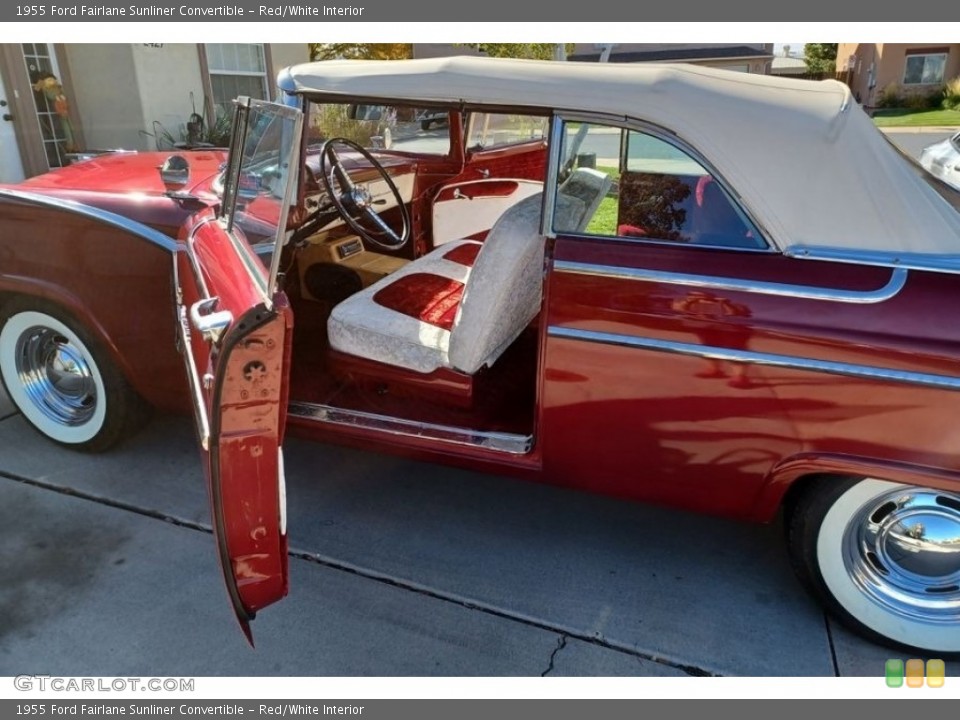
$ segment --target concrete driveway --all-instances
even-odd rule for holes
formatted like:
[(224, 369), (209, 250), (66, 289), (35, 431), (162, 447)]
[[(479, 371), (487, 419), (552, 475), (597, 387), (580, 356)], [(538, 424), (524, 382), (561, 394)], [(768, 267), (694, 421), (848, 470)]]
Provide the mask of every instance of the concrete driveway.
[(210, 534), (205, 484), (188, 419), (160, 416), (136, 437), (109, 454), (91, 457), (60, 449), (34, 433), (0, 395), (0, 567), (0, 675), (340, 675), (591, 675), (674, 676), (711, 674), (765, 676), (883, 675), (885, 659), (905, 655), (858, 640), (827, 617), (794, 580), (784, 553), (780, 527), (757, 527), (608, 500), (533, 484), (294, 440), (287, 445), (291, 595), (255, 620), (256, 650), (248, 647), (229, 610)]

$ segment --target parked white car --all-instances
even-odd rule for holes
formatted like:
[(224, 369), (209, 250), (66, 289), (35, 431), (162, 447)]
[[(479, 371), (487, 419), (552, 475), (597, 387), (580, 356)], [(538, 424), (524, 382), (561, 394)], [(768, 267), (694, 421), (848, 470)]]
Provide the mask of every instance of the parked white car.
[(924, 148), (920, 157), (921, 166), (938, 178), (960, 191), (960, 132), (949, 138)]

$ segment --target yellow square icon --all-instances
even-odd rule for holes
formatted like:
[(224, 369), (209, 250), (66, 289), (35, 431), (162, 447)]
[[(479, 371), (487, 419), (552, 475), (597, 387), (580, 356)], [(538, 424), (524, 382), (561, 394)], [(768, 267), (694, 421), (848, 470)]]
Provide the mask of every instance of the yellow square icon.
[(906, 683), (909, 688), (918, 688), (923, 686), (924, 682), (924, 661), (920, 659), (909, 659), (906, 663)]
[(927, 661), (926, 666), (927, 687), (936, 688), (943, 687), (945, 679), (945, 664), (943, 660), (939, 659), (932, 659)]

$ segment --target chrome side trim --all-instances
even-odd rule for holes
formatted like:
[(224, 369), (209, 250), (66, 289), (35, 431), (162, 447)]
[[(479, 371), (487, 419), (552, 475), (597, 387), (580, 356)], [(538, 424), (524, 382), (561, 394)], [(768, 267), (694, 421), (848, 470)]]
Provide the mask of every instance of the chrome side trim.
[(683, 285), (692, 287), (790, 297), (804, 299), (863, 304), (879, 303), (890, 299), (898, 294), (905, 285), (908, 273), (905, 268), (893, 268), (888, 284), (876, 290), (868, 291), (841, 290), (808, 286), (737, 279), (722, 277), (660, 271), (637, 268), (629, 268), (565, 261), (555, 261), (554, 268), (557, 272), (650, 282)]
[(915, 372), (855, 364), (710, 346), (619, 334), (550, 326), (547, 334), (552, 337), (701, 357), (717, 360), (748, 363), (767, 366), (788, 368), (868, 379), (903, 383), (950, 390), (960, 390), (960, 377)]
[(187, 373), (200, 444), (204, 451), (209, 451), (211, 434), (210, 427), (194, 354), (192, 349), (189, 322), (186, 308), (181, 305), (178, 309), (179, 320), (178, 327)]
[(196, 241), (196, 235), (200, 227), (209, 223), (216, 222), (216, 218), (210, 217), (200, 222), (191, 230), (186, 242), (187, 256), (190, 262), (196, 284), (198, 288), (203, 294), (206, 299), (212, 296), (204, 278), (194, 248)]
[(895, 253), (891, 252), (794, 245), (784, 249), (784, 255), (794, 258), (875, 266), (903, 268), (953, 274), (960, 274), (960, 254)]
[(118, 214), (98, 208), (73, 201), (18, 190), (6, 189), (0, 189), (0, 197), (10, 197), (31, 203), (68, 211), (100, 221), (136, 235), (150, 243), (156, 245), (169, 252), (174, 252), (178, 245), (173, 239), (154, 229)]
[(413, 437), (519, 455), (528, 453), (532, 447), (533, 436), (499, 432), (478, 431), (465, 428), (419, 422), (405, 419), (305, 402), (290, 401), (288, 414), (321, 422), (376, 431), (396, 436)]

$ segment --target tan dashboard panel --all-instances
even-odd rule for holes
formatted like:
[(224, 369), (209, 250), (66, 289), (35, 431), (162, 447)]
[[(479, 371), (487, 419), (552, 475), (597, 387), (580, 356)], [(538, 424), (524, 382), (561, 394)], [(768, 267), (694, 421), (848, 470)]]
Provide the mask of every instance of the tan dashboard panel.
[(323, 299), (310, 292), (305, 276), (310, 267), (317, 264), (333, 265), (354, 271), (358, 275), (363, 288), (368, 286), (403, 267), (408, 260), (365, 250), (359, 236), (352, 235), (331, 240), (327, 240), (309, 245), (301, 251), (299, 258), (300, 278), (303, 297), (318, 300)]

